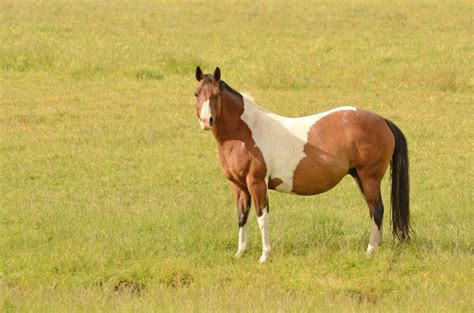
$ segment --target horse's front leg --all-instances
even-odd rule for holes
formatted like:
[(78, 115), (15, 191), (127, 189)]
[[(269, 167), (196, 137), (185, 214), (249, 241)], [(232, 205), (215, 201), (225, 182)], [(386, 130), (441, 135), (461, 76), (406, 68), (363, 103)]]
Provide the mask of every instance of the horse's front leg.
[(241, 257), (245, 250), (247, 242), (247, 228), (246, 224), (248, 215), (250, 210), (251, 198), (248, 190), (240, 187), (232, 183), (231, 187), (234, 194), (234, 197), (236, 201), (237, 207), (237, 213), (239, 229), (239, 235), (238, 246), (237, 251), (235, 255), (237, 257)]
[(259, 260), (260, 264), (266, 261), (271, 251), (271, 245), (269, 235), (269, 214), (267, 192), (267, 185), (264, 179), (259, 180), (250, 178), (248, 182), (249, 191), (253, 199), (254, 205), (256, 211), (259, 228), (261, 233), (262, 241), (262, 254)]

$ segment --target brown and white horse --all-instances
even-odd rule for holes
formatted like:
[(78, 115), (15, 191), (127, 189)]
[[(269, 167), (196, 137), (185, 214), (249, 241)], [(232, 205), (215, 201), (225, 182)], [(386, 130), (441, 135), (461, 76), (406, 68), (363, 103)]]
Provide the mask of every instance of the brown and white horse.
[(395, 124), (374, 113), (353, 107), (339, 107), (326, 112), (299, 118), (291, 118), (280, 116), (257, 107), (250, 97), (236, 91), (220, 79), (220, 71), (217, 67), (213, 74), (204, 74), (198, 66), (195, 74), (198, 84), (195, 92), (196, 102), (196, 113), (202, 129), (211, 130), (217, 142), (220, 162), (226, 177), (230, 180), (233, 193), (236, 201), (239, 230), (239, 238), (236, 256), (242, 256), (246, 246), (246, 224), (252, 199), (256, 211), (258, 223), (261, 232), (263, 249), (259, 262), (265, 262), (271, 250), (269, 231), (268, 189), (299, 195), (315, 195), (328, 191), (338, 183), (348, 174), (354, 177), (368, 205), (371, 219), (371, 230), (367, 253), (371, 254), (381, 241), (384, 208), (381, 196), (380, 184), (390, 162), (391, 166), (392, 190), (391, 194), (393, 234), (402, 241), (409, 240), (409, 187), (407, 143), (403, 134)]

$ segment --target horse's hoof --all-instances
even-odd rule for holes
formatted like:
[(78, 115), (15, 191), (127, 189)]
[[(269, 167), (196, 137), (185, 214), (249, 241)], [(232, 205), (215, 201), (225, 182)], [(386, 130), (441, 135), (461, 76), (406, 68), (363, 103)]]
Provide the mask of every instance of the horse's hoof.
[(373, 256), (373, 254), (375, 250), (375, 246), (373, 246), (369, 243), (367, 250), (367, 255), (369, 258), (372, 254)]
[(264, 255), (263, 253), (259, 259), (259, 263), (264, 263), (266, 262), (268, 258), (268, 254), (264, 253)]

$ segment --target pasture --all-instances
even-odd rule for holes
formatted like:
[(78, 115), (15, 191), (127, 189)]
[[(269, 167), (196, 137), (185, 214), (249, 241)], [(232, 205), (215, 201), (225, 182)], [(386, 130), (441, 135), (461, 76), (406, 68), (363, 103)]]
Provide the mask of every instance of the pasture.
[[(232, 311), (420, 311), (473, 311), (474, 269), (473, 151), (474, 147), (474, 67), (473, 4), (469, 1), (299, 1), (296, 6), (292, 1), (107, 1), (0, 1), (0, 311)], [(416, 234), (409, 245), (399, 245), (391, 236), (388, 173), (384, 179), (383, 196), (386, 207), (384, 242), (373, 258), (365, 257), (370, 225), (368, 209), (353, 179), (348, 176), (333, 191), (314, 197), (300, 197), (270, 192), (270, 234), (274, 247), (268, 263), (258, 265), (261, 243), (254, 210), (249, 215), (249, 249), (241, 259), (232, 258), (237, 246), (237, 216), (229, 185), (220, 168), (213, 134), (201, 131), (194, 111), (195, 65), (210, 73), (219, 65), (223, 80), (238, 90), (250, 92), (259, 106), (285, 116), (303, 116), (347, 104), (371, 110), (397, 123), (409, 140), (412, 226)]]

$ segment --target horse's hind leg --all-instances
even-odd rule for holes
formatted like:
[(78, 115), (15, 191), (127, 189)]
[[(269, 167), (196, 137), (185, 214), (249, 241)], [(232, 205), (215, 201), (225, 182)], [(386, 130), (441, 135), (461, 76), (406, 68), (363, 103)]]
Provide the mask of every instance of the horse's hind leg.
[(370, 239), (367, 250), (367, 254), (372, 254), (376, 247), (381, 243), (382, 239), (383, 221), (384, 207), (381, 195), (380, 188), (381, 182), (383, 175), (370, 176), (363, 172), (365, 171), (360, 171), (359, 176), (361, 188), (363, 192), (366, 201), (368, 205), (371, 219), (371, 228)]
[(382, 242), (383, 226), (383, 219), (384, 207), (381, 195), (379, 193), (378, 201), (374, 201), (372, 205), (369, 206), (371, 214), (371, 231), (369, 244), (367, 250), (367, 254), (372, 254), (376, 247)]

